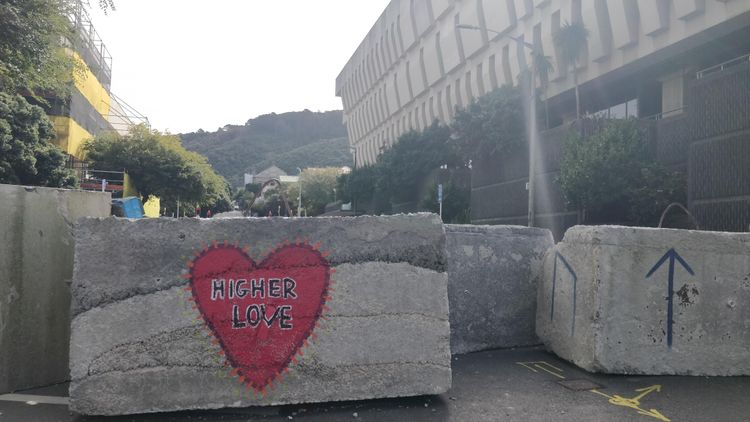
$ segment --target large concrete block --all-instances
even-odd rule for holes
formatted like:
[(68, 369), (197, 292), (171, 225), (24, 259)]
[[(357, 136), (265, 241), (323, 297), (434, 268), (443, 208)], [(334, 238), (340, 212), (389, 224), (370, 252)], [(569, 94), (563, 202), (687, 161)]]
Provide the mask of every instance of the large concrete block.
[(593, 372), (629, 374), (750, 375), (750, 241), (750, 234), (605, 226), (591, 227), (576, 226), (567, 231), (563, 241), (548, 253), (545, 259), (543, 284), (540, 288), (537, 315), (537, 332), (546, 345), (559, 356)]
[(73, 245), (72, 226), (77, 219), (84, 216), (106, 217), (110, 212), (110, 194), (45, 188), (35, 188), (11, 185), (0, 185), (0, 277), (0, 393), (61, 382), (68, 379), (68, 351), (70, 308), (69, 284), (73, 271)]
[(106, 415), (391, 397), (443, 393), (451, 385), (445, 237), (441, 221), (433, 214), (388, 217), (200, 220), (195, 219), (131, 221), (115, 219), (87, 219), (78, 226), (73, 297), (70, 404), (74, 412)]
[(457, 354), (489, 349), (532, 345), (539, 343), (535, 330), (536, 299), (538, 280), (541, 273), (543, 256), (554, 244), (551, 231), (544, 229), (515, 226), (487, 226), (445, 225), (449, 276), (448, 291), (450, 307), (451, 341), (451, 352)]

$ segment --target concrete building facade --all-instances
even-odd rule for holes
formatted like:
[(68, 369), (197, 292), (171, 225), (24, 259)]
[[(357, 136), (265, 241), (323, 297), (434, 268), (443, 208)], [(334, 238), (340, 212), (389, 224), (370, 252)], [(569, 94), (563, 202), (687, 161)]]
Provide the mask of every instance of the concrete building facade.
[[(588, 45), (578, 71), (584, 111), (619, 117), (668, 116), (681, 113), (685, 104), (684, 87), (692, 71), (730, 59), (735, 52), (702, 52), (704, 59), (689, 65), (672, 60), (711, 41), (750, 27), (750, 0), (392, 0), (336, 79), (336, 94), (342, 98), (345, 122), (357, 165), (370, 164), (403, 133), (413, 129), (421, 130), (435, 121), (450, 122), (457, 108), (465, 107), (474, 99), (503, 84), (517, 84), (519, 76), (531, 61), (530, 51), (522, 47), (513, 38), (533, 45), (552, 59), (554, 70), (549, 76), (547, 96), (554, 111), (552, 121), (559, 125), (574, 118), (575, 108), (571, 107), (573, 82), (560, 51), (554, 45), (554, 34), (567, 22), (583, 22), (589, 32)], [(646, 76), (651, 84), (637, 84), (627, 78)], [(456, 25), (473, 26), (479, 30), (459, 29)], [(601, 86), (611, 87), (602, 95)]]
[[(614, 119), (633, 118), (648, 137), (658, 161), (684, 176), (687, 205), (702, 230), (747, 231), (750, 224), (750, 0), (392, 0), (337, 79), (337, 93), (343, 100), (345, 121), (357, 165), (370, 164), (404, 132), (423, 129), (434, 121), (450, 123), (457, 109), (463, 108), (476, 98), (503, 84), (515, 84), (531, 62), (531, 46), (549, 57), (555, 69), (547, 75), (547, 90), (537, 90), (546, 100), (547, 127), (540, 127), (539, 146), (535, 164), (535, 226), (549, 228), (559, 240), (566, 229), (578, 223), (579, 213), (567, 205), (558, 181), (565, 142), (572, 132), (588, 135), (597, 129), (586, 119), (576, 121), (574, 82), (568, 66), (554, 44), (555, 33), (567, 22), (582, 22), (590, 34), (578, 68), (582, 115)], [(529, 152), (524, 149), (512, 154), (484, 154), (471, 157), (471, 223), (528, 225)]]

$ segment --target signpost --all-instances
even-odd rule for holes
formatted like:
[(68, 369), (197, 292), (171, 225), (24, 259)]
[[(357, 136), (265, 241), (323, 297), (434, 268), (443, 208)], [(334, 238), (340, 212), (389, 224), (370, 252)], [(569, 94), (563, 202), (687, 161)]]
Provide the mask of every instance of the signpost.
[(442, 221), (443, 196), (443, 186), (442, 184), (438, 184), (438, 192), (439, 214)]

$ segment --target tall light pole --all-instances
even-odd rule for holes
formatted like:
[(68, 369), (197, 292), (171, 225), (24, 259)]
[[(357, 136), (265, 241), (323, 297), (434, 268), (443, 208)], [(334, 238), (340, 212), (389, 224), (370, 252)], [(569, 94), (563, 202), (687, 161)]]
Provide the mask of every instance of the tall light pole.
[(298, 186), (299, 190), (298, 195), (298, 212), (297, 218), (301, 217), (301, 209), (302, 189), (302, 182), (301, 175), (302, 171), (299, 167), (297, 168), (298, 172)]
[[(532, 65), (530, 66), (529, 89), (529, 106), (527, 130), (529, 139), (529, 161), (528, 192), (528, 215), (527, 219), (529, 228), (535, 225), (535, 203), (536, 155), (538, 139), (538, 131), (535, 126), (536, 124), (535, 87), (536, 75), (536, 61), (542, 54), (534, 45), (526, 42), (519, 38), (508, 35), (508, 37), (523, 48), (529, 49), (532, 53)], [(481, 30), (482, 28), (473, 25), (457, 24), (456, 29)], [(504, 33), (487, 28), (486, 31), (499, 35)]]
[[(354, 161), (354, 167), (352, 171), (355, 171), (357, 168), (357, 149), (354, 147), (350, 147), (350, 151), (353, 155)], [(357, 202), (355, 198), (351, 198), (352, 207), (354, 216), (356, 217), (357, 215)], [(351, 196), (351, 192), (350, 190), (350, 194)]]

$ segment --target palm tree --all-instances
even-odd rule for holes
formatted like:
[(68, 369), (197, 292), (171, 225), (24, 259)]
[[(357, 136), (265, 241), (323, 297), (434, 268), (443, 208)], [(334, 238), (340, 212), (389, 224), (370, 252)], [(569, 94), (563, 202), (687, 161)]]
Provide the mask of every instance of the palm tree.
[(579, 88), (577, 72), (579, 59), (586, 46), (589, 33), (582, 22), (577, 22), (571, 23), (565, 22), (559, 30), (554, 36), (554, 42), (557, 48), (560, 49), (564, 62), (571, 67), (571, 71), (574, 79), (576, 103), (576, 119), (580, 119), (581, 114)]

